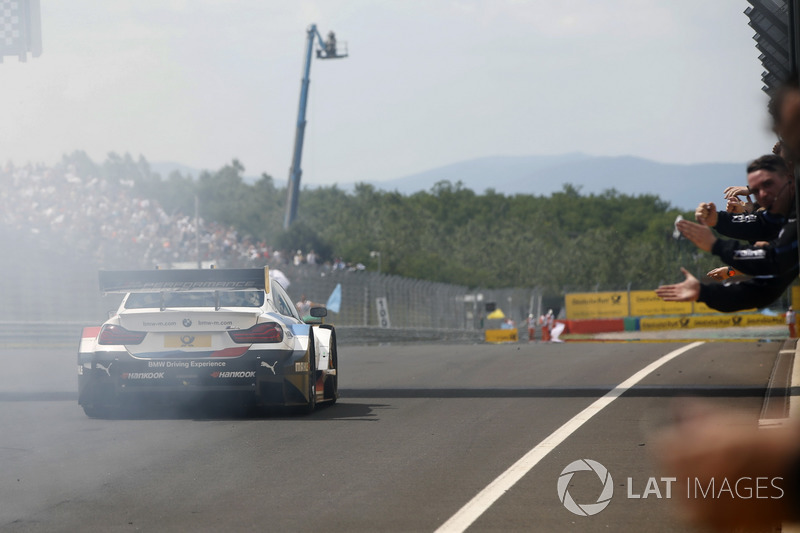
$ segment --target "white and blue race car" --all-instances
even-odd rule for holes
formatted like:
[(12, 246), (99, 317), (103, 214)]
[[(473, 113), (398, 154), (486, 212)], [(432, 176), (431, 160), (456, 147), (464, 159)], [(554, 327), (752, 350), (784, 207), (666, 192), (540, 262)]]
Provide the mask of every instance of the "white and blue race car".
[(126, 293), (117, 312), (101, 326), (84, 328), (78, 355), (79, 403), (89, 417), (111, 417), (120, 407), (138, 400), (160, 400), (219, 398), (232, 398), (257, 407), (296, 406), (310, 413), (319, 402), (336, 403), (338, 393), (336, 334), (333, 326), (320, 323), (327, 311), (321, 307), (310, 310), (315, 323), (304, 323), (293, 303), (279, 283), (270, 279), (268, 269), (211, 269), (202, 270), (100, 271), (100, 289), (105, 293)]

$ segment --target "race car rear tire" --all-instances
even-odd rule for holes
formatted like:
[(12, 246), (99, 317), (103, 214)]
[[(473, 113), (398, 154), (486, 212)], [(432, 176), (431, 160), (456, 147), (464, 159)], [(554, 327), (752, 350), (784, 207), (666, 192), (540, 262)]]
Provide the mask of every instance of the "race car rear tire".
[(117, 408), (110, 400), (110, 396), (101, 392), (97, 391), (92, 396), (91, 401), (82, 403), (82, 407), (86, 415), (91, 418), (99, 418), (104, 419), (113, 418), (117, 412)]
[(332, 333), (330, 351), (330, 361), (329, 366), (336, 372), (332, 375), (327, 376), (324, 385), (324, 397), (331, 405), (336, 403), (339, 394), (338, 391), (338, 357), (336, 345), (335, 333)]
[(310, 414), (314, 412), (316, 408), (316, 384), (317, 380), (316, 373), (316, 358), (313, 346), (313, 337), (309, 339), (309, 363), (308, 386), (307, 393), (308, 397), (308, 401), (304, 409), (306, 413)]
[(111, 418), (113, 411), (110, 407), (106, 405), (90, 404), (84, 404), (82, 407), (87, 417), (93, 418), (104, 419)]
[(87, 391), (84, 392), (84, 396), (80, 402), (85, 414), (91, 418), (112, 418), (116, 412), (116, 406), (113, 400), (113, 394), (108, 384), (102, 384), (92, 383)]

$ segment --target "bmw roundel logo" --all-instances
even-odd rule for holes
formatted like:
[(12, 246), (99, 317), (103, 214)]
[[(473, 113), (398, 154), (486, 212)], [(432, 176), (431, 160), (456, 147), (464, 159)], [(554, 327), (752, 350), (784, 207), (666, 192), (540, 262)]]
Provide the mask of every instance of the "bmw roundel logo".
[(182, 322), (184, 327), (189, 327), (193, 324), (192, 323), (191, 319), (187, 318), (184, 318)]

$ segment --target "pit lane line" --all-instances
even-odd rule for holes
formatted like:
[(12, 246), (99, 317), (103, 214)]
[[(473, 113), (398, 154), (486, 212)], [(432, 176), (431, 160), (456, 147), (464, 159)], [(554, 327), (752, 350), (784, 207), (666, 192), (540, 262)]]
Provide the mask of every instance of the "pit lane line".
[[(800, 364), (798, 360), (800, 357), (800, 342), (797, 342), (794, 350), (786, 350), (794, 353), (793, 363), (790, 381), (790, 390), (795, 390), (795, 387), (800, 386)], [(791, 395), (788, 411), (788, 417), (796, 417), (798, 412), (800, 409), (800, 396), (793, 394)]]
[(572, 418), (538, 444), (487, 486), (437, 529), (435, 533), (462, 533), (468, 528), (506, 492), (510, 489), (539, 462), (585, 423), (648, 375), (673, 359), (694, 348), (701, 346), (705, 342), (699, 341), (677, 349), (665, 355), (634, 374)]

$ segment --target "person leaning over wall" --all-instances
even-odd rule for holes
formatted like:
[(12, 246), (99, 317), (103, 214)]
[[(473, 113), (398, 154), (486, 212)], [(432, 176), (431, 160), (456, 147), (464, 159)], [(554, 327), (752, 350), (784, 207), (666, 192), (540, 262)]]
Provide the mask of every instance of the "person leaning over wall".
[[(717, 212), (713, 204), (700, 204), (696, 212), (697, 224), (683, 219), (675, 224), (678, 230), (699, 248), (716, 255), (735, 270), (754, 277), (744, 280), (732, 280), (723, 284), (704, 284), (682, 267), (685, 280), (681, 283), (659, 286), (655, 293), (665, 301), (700, 301), (719, 311), (730, 312), (753, 308), (763, 308), (776, 301), (798, 274), (797, 231), (795, 208), (795, 186), (794, 179), (784, 160), (777, 155), (765, 155), (751, 162), (747, 169), (748, 185), (759, 203), (766, 211), (753, 215), (733, 215)], [(767, 245), (744, 244), (738, 240), (717, 238), (713, 232), (712, 227), (725, 235), (749, 241), (769, 240)]]

